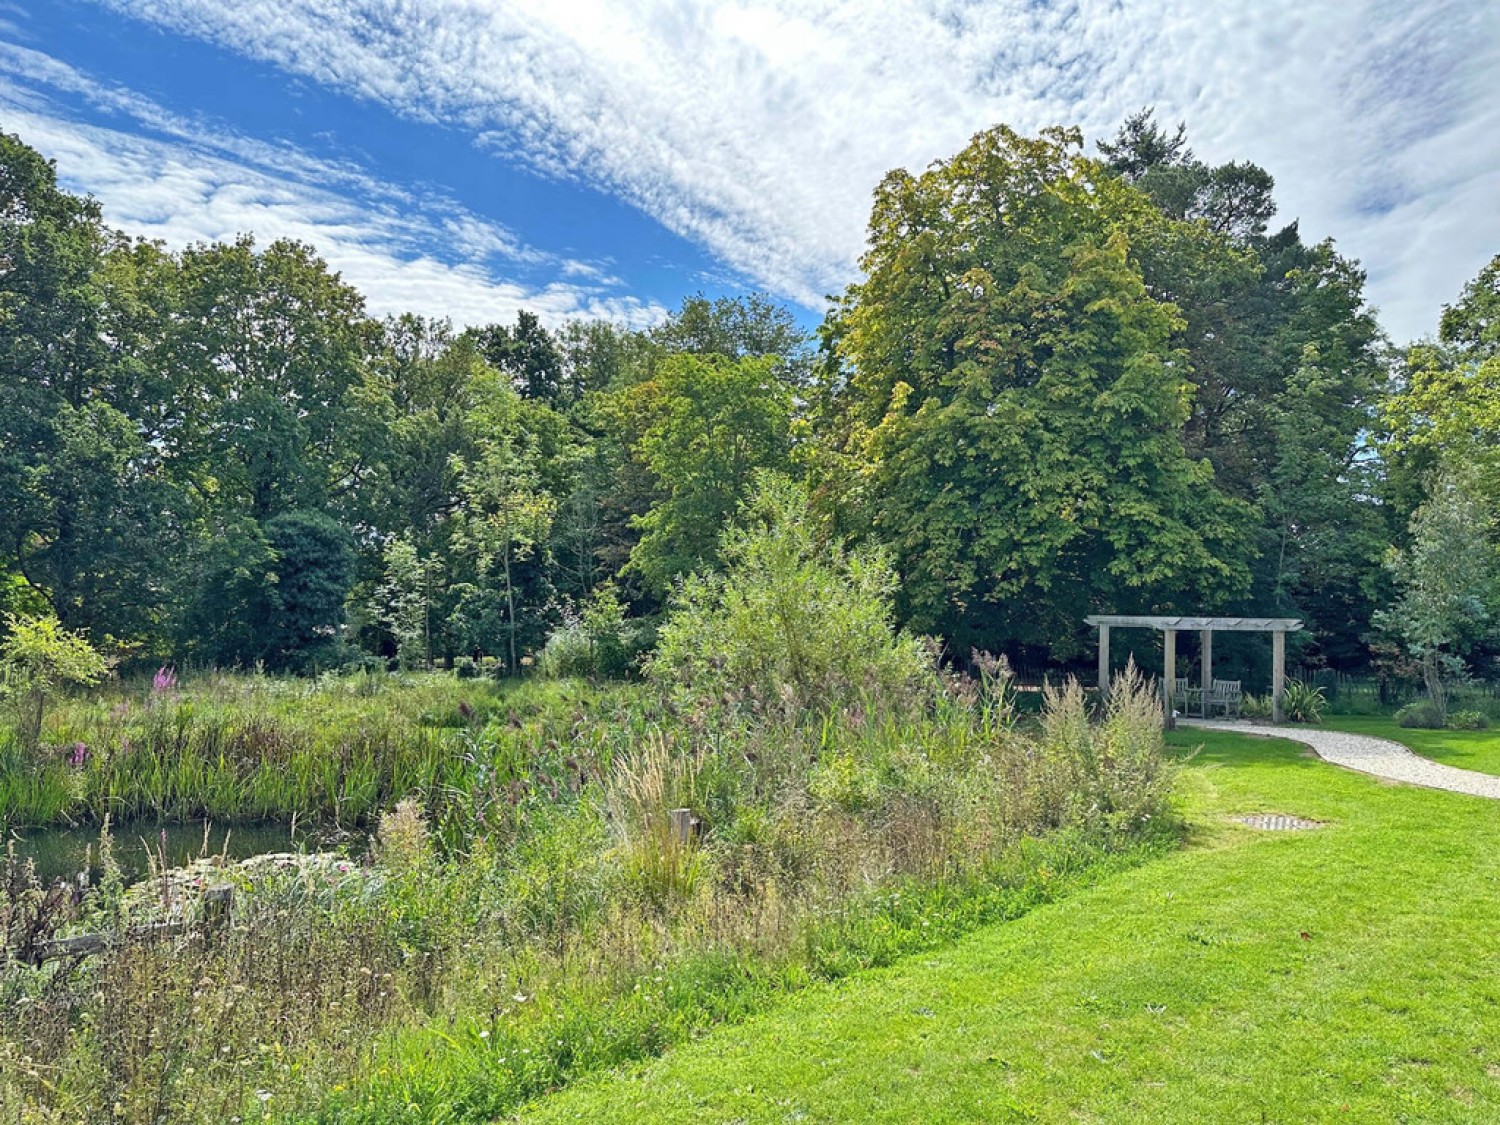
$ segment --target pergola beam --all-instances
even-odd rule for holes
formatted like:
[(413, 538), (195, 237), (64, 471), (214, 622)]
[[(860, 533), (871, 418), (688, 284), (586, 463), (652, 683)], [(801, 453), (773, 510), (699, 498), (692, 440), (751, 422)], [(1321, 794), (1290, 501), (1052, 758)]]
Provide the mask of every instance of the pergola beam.
[(1152, 628), (1160, 631), (1171, 630), (1270, 632), (1280, 631), (1295, 632), (1302, 629), (1303, 623), (1300, 619), (1286, 618), (1271, 618), (1195, 616), (1123, 615), (1092, 615), (1084, 619), (1088, 625), (1099, 626)]

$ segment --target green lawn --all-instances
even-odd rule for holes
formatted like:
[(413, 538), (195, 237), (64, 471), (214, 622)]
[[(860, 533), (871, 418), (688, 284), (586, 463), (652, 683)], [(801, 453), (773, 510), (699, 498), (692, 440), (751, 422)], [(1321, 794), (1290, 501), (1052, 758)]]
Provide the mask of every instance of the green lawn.
[(1470, 731), (1402, 729), (1391, 716), (1326, 716), (1322, 725), (1330, 728), (1381, 737), (1401, 743), (1420, 755), (1441, 763), (1500, 776), (1500, 730)]
[[(1185, 767), (1179, 791), (1192, 830), (1188, 849), (931, 954), (833, 986), (808, 989), (767, 1014), (624, 1073), (607, 1074), (534, 1104), (523, 1118), (535, 1121), (1318, 1121), (1495, 1121), (1500, 1114), (1500, 803), (1391, 785), (1321, 763), (1289, 742), (1180, 731), (1175, 746), (1206, 745)], [(1293, 813), (1329, 823), (1316, 832), (1269, 834), (1234, 825), (1228, 815), (1259, 810)]]

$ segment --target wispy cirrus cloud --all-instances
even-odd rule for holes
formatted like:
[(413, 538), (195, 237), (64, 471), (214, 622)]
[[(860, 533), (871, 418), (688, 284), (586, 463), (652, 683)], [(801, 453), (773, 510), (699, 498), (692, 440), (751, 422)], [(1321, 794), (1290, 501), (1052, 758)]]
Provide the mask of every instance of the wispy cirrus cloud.
[(1309, 236), (1332, 235), (1371, 270), (1371, 292), (1397, 337), (1427, 331), (1439, 305), (1500, 245), (1500, 151), (1500, 111), (1491, 76), (1500, 60), (1500, 8), (1488, 0), (1341, 0), (1337, 3), (1270, 0), (1251, 6), (1183, 0), (785, 0), (702, 2), (687, 0), (423, 0), (100, 0), (121, 12), (264, 61), (420, 120), (458, 124), (495, 153), (550, 174), (602, 186), (709, 250), (731, 268), (811, 307), (854, 277), (871, 190), (892, 166), (920, 167), (957, 149), (973, 131), (1002, 120), (1024, 129), (1076, 121), (1097, 138), (1145, 103), (1190, 122), (1195, 146), (1206, 159), (1254, 159), (1277, 174), (1284, 218), (1300, 217)]
[[(159, 239), (173, 246), (252, 233), (263, 241), (289, 237), (313, 244), (334, 269), (364, 294), (373, 313), (414, 311), (467, 324), (510, 319), (523, 307), (554, 324), (573, 317), (602, 317), (639, 326), (661, 320), (666, 310), (636, 297), (601, 264), (548, 253), (526, 244), (506, 226), (466, 210), (436, 188), (392, 184), (354, 162), (316, 158), (290, 145), (244, 136), (216, 122), (177, 115), (129, 89), (101, 82), (40, 51), (0, 42), (0, 110), (4, 124), (55, 160), (65, 181), (100, 198), (108, 221), (138, 236)], [(80, 122), (59, 104), (58, 95), (75, 95), (112, 122), (108, 126)], [(556, 279), (532, 285), (504, 278), (516, 268)]]

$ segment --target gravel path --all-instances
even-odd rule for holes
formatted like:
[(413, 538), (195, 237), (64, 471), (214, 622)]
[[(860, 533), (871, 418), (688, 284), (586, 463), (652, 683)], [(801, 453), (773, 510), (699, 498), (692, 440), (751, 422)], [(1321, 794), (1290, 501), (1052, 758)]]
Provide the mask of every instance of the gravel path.
[(1500, 777), (1433, 762), (1394, 742), (1369, 736), (1331, 730), (1301, 727), (1267, 727), (1239, 722), (1179, 718), (1178, 724), (1204, 729), (1221, 730), (1244, 734), (1283, 738), (1307, 744), (1322, 758), (1334, 764), (1394, 781), (1500, 800)]

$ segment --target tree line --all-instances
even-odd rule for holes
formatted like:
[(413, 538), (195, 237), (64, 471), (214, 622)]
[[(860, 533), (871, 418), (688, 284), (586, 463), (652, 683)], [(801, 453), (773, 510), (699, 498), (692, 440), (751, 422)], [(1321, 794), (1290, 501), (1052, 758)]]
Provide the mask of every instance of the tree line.
[[(1360, 266), (1290, 224), (1276, 229), (1273, 177), (1249, 162), (1209, 166), (1147, 110), (1089, 155), (1078, 130), (1050, 129), (1030, 138), (998, 126), (922, 172), (892, 171), (875, 192), (862, 278), (834, 298), (815, 339), (769, 297), (689, 298), (661, 324), (642, 331), (592, 319), (549, 330), (533, 315), (470, 329), (412, 315), (380, 318), (304, 243), (239, 240), (173, 249), (109, 229), (96, 201), (60, 189), (53, 166), (16, 136), (0, 135), (0, 610), (55, 614), (63, 625), (138, 658), (303, 671), (392, 658), (410, 667), (484, 660), (513, 672), (578, 622), (652, 618), (689, 576), (717, 568), (722, 531), (766, 471), (802, 480), (825, 539), (881, 547), (896, 567), (902, 622), (962, 653), (974, 646), (1067, 661), (1081, 651), (1089, 611), (1202, 611), (1303, 616), (1311, 629), (1302, 658), (1346, 669), (1430, 651), (1481, 663), (1489, 657), (1500, 458), (1500, 258), (1445, 310), (1437, 336), (1400, 349), (1387, 341), (1365, 299)], [(1430, 572), (1462, 556), (1473, 563), (1436, 605)]]

